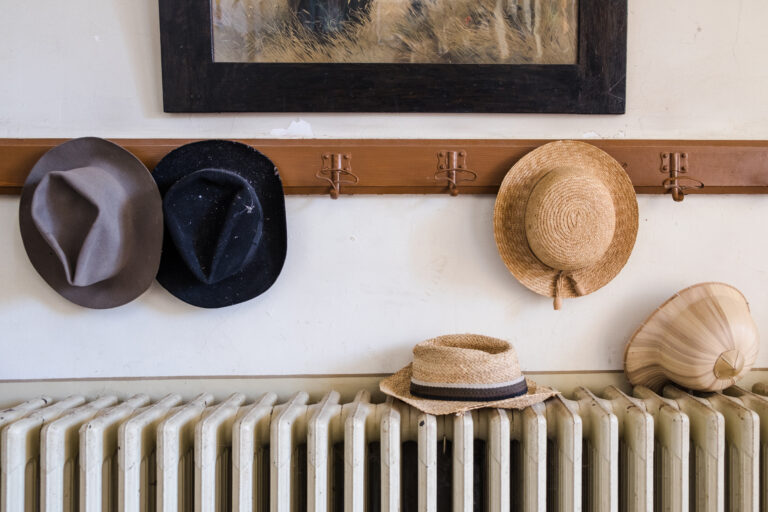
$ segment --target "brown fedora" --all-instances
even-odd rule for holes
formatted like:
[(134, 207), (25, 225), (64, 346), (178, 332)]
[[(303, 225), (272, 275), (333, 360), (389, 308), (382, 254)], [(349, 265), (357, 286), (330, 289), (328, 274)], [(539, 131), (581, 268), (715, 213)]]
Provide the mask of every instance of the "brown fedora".
[(632, 183), (620, 164), (605, 152), (591, 145), (575, 141), (558, 141), (543, 145), (527, 154), (512, 167), (502, 182), (494, 209), (494, 232), (500, 255), (510, 271), (521, 283), (538, 294), (555, 298), (555, 309), (559, 309), (562, 298), (582, 296), (596, 291), (616, 276), (626, 263), (634, 245), (638, 227), (638, 207)]
[(381, 381), (380, 388), (385, 394), (393, 396), (426, 413), (437, 415), (457, 413), (485, 407), (510, 409), (521, 409), (549, 398), (559, 392), (547, 387), (538, 386), (522, 374), (514, 348), (507, 341), (480, 335), (463, 334), (437, 337), (418, 344), (413, 349), (414, 361), (393, 375)]
[(19, 217), (21, 234), (25, 249), (35, 269), (52, 288), (72, 302), (85, 307), (104, 309), (122, 305), (136, 298), (149, 288), (158, 270), (163, 230), (161, 198), (155, 183), (146, 167), (133, 155), (116, 144), (99, 138), (88, 137), (68, 141), (50, 150), (37, 161), (25, 182), (21, 195)]
[(632, 336), (625, 349), (624, 366), (628, 380), (634, 385), (642, 385), (658, 391), (669, 381), (689, 389), (701, 391), (718, 391), (733, 385), (749, 371), (756, 362), (760, 346), (758, 332), (747, 301), (741, 292), (731, 285), (715, 282), (708, 282), (694, 285), (679, 292), (658, 307)]

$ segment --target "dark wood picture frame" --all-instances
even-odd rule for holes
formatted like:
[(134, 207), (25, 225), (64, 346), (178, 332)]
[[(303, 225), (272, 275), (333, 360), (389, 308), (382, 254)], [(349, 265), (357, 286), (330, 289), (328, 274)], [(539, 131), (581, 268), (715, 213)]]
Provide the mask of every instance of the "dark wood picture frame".
[(213, 61), (211, 0), (159, 0), (160, 14), (164, 111), (172, 113), (215, 112), (392, 112), (621, 114), (625, 113), (627, 0), (579, 0), (578, 61), (573, 65), (430, 64), (254, 63), (222, 63)]

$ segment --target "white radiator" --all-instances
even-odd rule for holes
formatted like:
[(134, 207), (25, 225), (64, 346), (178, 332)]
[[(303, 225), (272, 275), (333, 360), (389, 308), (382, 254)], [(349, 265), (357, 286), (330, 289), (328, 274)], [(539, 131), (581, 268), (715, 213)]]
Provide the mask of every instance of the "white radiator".
[(302, 391), (281, 403), (272, 392), (251, 401), (238, 392), (218, 404), (206, 393), (186, 403), (173, 393), (154, 403), (141, 394), (121, 402), (111, 395), (88, 401), (76, 395), (57, 402), (42, 396), (0, 412), (0, 512), (47, 511), (254, 511), (258, 512), (489, 511), (758, 511), (768, 506), (768, 398), (762, 395), (767, 387), (757, 384), (753, 393), (737, 388), (697, 397), (670, 386), (660, 395), (639, 387), (631, 397), (612, 386), (597, 394), (579, 387), (569, 399), (557, 397), (519, 412), (490, 409), (436, 418), (398, 402), (371, 403), (368, 392), (360, 391), (353, 402), (341, 404), (335, 391), (313, 404)]

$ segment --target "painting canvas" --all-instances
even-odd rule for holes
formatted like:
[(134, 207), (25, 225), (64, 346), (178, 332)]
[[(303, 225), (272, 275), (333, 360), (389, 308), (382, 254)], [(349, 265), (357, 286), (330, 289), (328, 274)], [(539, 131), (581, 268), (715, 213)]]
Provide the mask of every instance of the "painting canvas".
[(627, 0), (159, 0), (163, 78), (163, 103), (165, 112), (379, 112), (525, 113), (624, 114), (626, 101)]
[(214, 62), (286, 63), (495, 64), (575, 64), (577, 60), (578, 32), (578, 0), (211, 0)]

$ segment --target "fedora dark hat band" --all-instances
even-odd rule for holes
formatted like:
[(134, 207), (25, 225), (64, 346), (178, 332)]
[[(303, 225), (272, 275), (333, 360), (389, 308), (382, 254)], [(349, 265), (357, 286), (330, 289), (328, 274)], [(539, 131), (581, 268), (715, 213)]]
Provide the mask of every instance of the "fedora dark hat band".
[(469, 401), (488, 402), (509, 399), (524, 395), (529, 391), (524, 375), (519, 378), (508, 382), (492, 384), (436, 383), (426, 382), (411, 378), (410, 387), (411, 394), (421, 398), (449, 401)]

